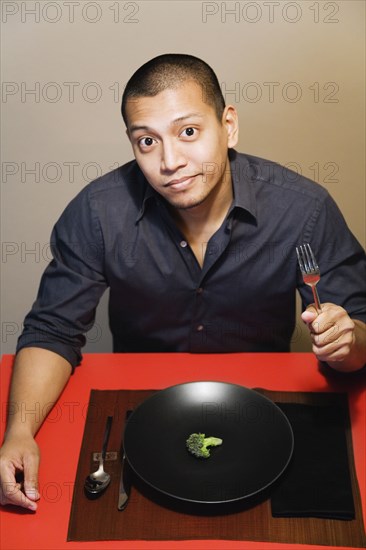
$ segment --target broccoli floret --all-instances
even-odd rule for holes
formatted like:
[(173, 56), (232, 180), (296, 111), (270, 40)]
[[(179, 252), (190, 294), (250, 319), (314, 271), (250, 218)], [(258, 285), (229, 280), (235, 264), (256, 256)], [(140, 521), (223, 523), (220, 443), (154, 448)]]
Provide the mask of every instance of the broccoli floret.
[(195, 456), (199, 458), (208, 458), (210, 455), (210, 451), (207, 447), (214, 446), (218, 446), (222, 444), (223, 440), (219, 438), (215, 437), (207, 437), (202, 433), (192, 433), (186, 441), (186, 446), (189, 452)]

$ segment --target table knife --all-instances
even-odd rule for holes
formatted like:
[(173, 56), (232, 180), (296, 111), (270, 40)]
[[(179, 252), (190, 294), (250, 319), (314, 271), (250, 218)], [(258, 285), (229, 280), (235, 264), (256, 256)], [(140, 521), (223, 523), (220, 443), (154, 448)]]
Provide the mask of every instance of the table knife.
[[(123, 446), (123, 441), (122, 439), (121, 450), (121, 463), (120, 482), (119, 487), (118, 506), (118, 510), (123, 511), (127, 505), (129, 497), (130, 489), (129, 484), (126, 483), (125, 473), (126, 461), (126, 457), (125, 452)], [(133, 410), (127, 410), (125, 421), (127, 421)]]

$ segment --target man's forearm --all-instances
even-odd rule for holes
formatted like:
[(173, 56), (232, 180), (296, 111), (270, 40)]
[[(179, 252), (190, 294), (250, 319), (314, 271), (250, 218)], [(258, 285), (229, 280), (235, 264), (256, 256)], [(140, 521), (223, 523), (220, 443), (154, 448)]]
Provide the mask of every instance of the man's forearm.
[(9, 403), (9, 411), (6, 435), (16, 432), (26, 432), (34, 436), (52, 407), (51, 403), (56, 402), (71, 374), (71, 365), (61, 356), (51, 351), (40, 348), (33, 347), (20, 350), (16, 357), (12, 379)]

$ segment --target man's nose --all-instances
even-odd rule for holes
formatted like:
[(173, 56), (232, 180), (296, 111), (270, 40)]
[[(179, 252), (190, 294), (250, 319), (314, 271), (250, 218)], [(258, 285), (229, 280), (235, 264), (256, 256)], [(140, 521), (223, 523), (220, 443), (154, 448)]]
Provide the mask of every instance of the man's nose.
[(161, 166), (163, 171), (173, 172), (187, 164), (186, 158), (178, 144), (175, 144), (171, 142), (164, 142), (162, 152)]

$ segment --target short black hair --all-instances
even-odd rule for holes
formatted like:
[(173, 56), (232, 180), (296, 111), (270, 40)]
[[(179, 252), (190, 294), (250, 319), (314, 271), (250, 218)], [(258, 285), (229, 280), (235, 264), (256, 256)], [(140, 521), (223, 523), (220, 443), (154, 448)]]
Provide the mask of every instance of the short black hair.
[(187, 81), (192, 80), (198, 84), (202, 90), (202, 99), (214, 108), (217, 117), (221, 123), (222, 116), (225, 106), (225, 101), (216, 75), (212, 68), (204, 61), (194, 56), (186, 54), (162, 54), (150, 60), (140, 67), (132, 76), (128, 82), (123, 93), (121, 109), (123, 119), (127, 127), (126, 104), (129, 99), (134, 98), (148, 96), (152, 97), (169, 88), (175, 88)]

